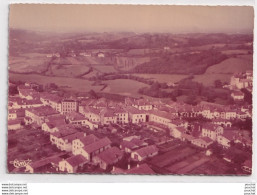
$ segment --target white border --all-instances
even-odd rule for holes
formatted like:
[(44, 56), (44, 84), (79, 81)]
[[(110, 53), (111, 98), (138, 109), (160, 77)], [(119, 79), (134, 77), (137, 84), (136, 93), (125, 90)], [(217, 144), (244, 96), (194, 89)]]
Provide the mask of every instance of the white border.
[[(155, 0), (114, 0), (110, 1), (104, 0), (89, 0), (85, 1), (79, 0), (55, 0), (32, 0), (28, 1), (16, 0), (0, 0), (0, 6), (0, 50), (1, 67), (0, 76), (0, 131), (0, 182), (26, 182), (31, 183), (35, 182), (39, 183), (44, 182), (50, 183), (63, 182), (73, 183), (96, 182), (167, 182), (200, 182), (207, 183), (205, 182), (226, 183), (241, 183), (256, 182), (256, 166), (257, 162), (256, 159), (256, 132), (257, 126), (256, 121), (254, 121), (253, 134), (254, 138), (253, 147), (253, 175), (249, 177), (231, 176), (123, 176), (101, 175), (66, 175), (36, 174), (32, 175), (24, 174), (6, 174), (6, 146), (7, 142), (6, 138), (7, 132), (7, 75), (8, 37), (8, 3), (53, 3), (66, 4), (70, 3), (74, 4), (78, 3), (83, 4), (140, 4), (153, 4), (164, 5), (168, 4), (173, 5), (223, 5), (246, 6), (255, 6), (255, 0), (193, 0), (158, 0), (158, 2)], [(256, 61), (256, 53), (254, 56), (254, 83), (257, 84)], [(254, 98), (254, 114), (253, 118), (256, 118), (256, 108), (257, 98)], [(256, 85), (254, 85), (254, 97), (256, 97)], [(256, 42), (254, 42), (254, 51), (256, 47)], [(256, 34), (256, 28), (255, 30), (255, 36)]]

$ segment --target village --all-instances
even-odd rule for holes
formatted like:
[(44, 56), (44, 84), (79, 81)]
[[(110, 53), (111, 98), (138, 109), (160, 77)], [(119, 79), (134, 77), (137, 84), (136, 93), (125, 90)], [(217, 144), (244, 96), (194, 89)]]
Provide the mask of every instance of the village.
[[(10, 163), (8, 164), (9, 172), (40, 173), (83, 173), (140, 174), (219, 174), (223, 173), (230, 174), (251, 174), (251, 151), (252, 139), (250, 134), (245, 133), (245, 127), (252, 121), (252, 105), (235, 105), (199, 104), (194, 106), (179, 102), (156, 100), (155, 101), (144, 98), (137, 99), (128, 97), (123, 101), (114, 101), (104, 98), (95, 99), (87, 97), (77, 97), (63, 98), (54, 93), (39, 90), (40, 86), (36, 83), (27, 82), (16, 86), (19, 94), (9, 95), (8, 112), (8, 138), (9, 162), (19, 159), (28, 160), (29, 162), (26, 167), (20, 168), (15, 167)], [(244, 94), (241, 89), (252, 91), (252, 71), (232, 75), (230, 85), (224, 87), (231, 88), (231, 97), (237, 102), (243, 102)], [(12, 88), (16, 84), (8, 83)]]

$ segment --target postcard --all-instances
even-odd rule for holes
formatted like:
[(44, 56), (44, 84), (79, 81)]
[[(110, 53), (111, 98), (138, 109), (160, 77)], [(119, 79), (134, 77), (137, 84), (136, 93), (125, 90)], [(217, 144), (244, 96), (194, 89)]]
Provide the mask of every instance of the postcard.
[(253, 78), (253, 33), (254, 11), (252, 6), (201, 6), (155, 5), (129, 5), (11, 4), (9, 15), (9, 65), (7, 173), (103, 174), (128, 175), (252, 175), (252, 100)]

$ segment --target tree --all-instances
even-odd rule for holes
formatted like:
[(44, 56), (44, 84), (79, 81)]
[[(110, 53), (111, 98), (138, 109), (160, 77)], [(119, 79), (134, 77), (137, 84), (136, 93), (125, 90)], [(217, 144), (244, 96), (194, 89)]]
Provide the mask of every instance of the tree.
[(89, 93), (90, 98), (92, 98), (97, 99), (98, 97), (95, 91), (94, 90), (90, 90)]
[(222, 86), (222, 82), (219, 80), (215, 80), (214, 83), (215, 88), (221, 88)]

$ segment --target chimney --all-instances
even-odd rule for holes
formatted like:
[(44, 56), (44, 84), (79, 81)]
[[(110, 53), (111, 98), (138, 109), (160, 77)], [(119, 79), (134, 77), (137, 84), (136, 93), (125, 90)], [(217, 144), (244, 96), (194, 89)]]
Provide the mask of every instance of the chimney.
[(139, 164), (137, 164), (137, 167), (139, 167)]
[(113, 166), (112, 171), (115, 171), (116, 167), (115, 169), (115, 166)]
[(130, 164), (128, 164), (128, 171), (130, 168)]

